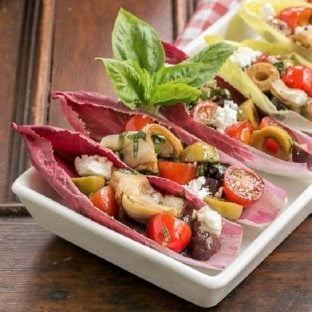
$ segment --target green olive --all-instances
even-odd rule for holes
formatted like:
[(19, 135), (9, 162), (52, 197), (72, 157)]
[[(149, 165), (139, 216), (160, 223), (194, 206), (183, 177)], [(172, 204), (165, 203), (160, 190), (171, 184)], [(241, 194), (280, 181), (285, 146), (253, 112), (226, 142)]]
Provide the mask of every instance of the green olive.
[[(251, 145), (258, 149), (263, 151), (276, 157), (283, 160), (289, 160), (292, 148), (292, 140), (289, 134), (283, 129), (279, 127), (275, 126), (267, 126), (259, 130), (254, 131), (252, 135), (251, 141)], [(279, 147), (273, 154), (266, 144), (266, 141), (271, 138), (277, 143)]]
[(183, 151), (181, 155), (181, 161), (184, 162), (204, 162), (215, 163), (219, 161), (219, 156), (218, 152), (216, 148), (204, 142), (200, 141), (197, 142), (192, 144), (186, 147)]
[(243, 206), (235, 203), (224, 200), (224, 199), (211, 196), (207, 196), (204, 200), (210, 207), (218, 212), (224, 217), (233, 220), (237, 220), (240, 216), (243, 210)]
[(105, 181), (104, 177), (100, 176), (87, 176), (85, 177), (78, 177), (72, 178), (73, 183), (74, 183), (83, 194), (88, 195), (97, 191), (103, 187), (105, 186)]
[(238, 109), (238, 120), (241, 121), (249, 121), (251, 124), (255, 129), (258, 128), (259, 117), (255, 106), (252, 100), (250, 99), (248, 100), (247, 100), (240, 105)]

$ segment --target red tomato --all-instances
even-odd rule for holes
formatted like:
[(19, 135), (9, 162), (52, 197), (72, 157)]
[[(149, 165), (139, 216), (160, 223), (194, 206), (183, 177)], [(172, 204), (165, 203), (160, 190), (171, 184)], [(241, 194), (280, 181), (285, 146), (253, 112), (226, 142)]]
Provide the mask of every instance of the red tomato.
[(130, 118), (125, 126), (125, 131), (137, 131), (141, 129), (148, 124), (155, 123), (153, 119), (151, 117), (142, 115), (136, 115)]
[(263, 118), (262, 119), (259, 125), (259, 129), (261, 129), (267, 126), (280, 126), (275, 119), (269, 116), (267, 116)]
[(160, 244), (167, 247), (175, 252), (179, 253), (185, 249), (189, 243), (191, 238), (192, 233), (189, 225), (183, 221), (175, 218), (170, 215), (164, 213), (160, 213), (151, 217), (148, 222), (147, 227), (147, 236), (155, 241)]
[(187, 183), (196, 178), (196, 166), (190, 163), (183, 163), (168, 161), (159, 161), (158, 163), (159, 175), (162, 177), (169, 179), (178, 183), (182, 185)]
[(264, 143), (266, 148), (273, 154), (275, 154), (279, 151), (280, 147), (279, 143), (273, 138), (270, 138), (266, 139)]
[(205, 124), (211, 124), (214, 118), (218, 106), (216, 103), (206, 100), (208, 101), (203, 101), (203, 102), (197, 105), (196, 105), (191, 114), (191, 117), (198, 121), (199, 121)]
[(111, 185), (107, 185), (102, 188), (96, 192), (92, 194), (89, 198), (94, 205), (95, 206), (104, 212), (111, 216), (117, 216), (118, 211), (118, 207), (117, 203), (115, 199), (115, 194), (113, 189)]
[(225, 129), (225, 133), (229, 136), (242, 142), (246, 144), (248, 144), (250, 143), (252, 134), (254, 130), (252, 125), (247, 121), (242, 121), (238, 122), (229, 126)]
[(287, 86), (291, 88), (295, 88), (300, 89), (304, 91), (311, 97), (312, 97), (312, 68), (310, 68), (304, 65), (297, 65), (288, 68), (282, 77), (282, 79)]
[(265, 53), (262, 54), (258, 57), (256, 58), (256, 62), (268, 62), (269, 56), (269, 54)]
[(299, 7), (290, 7), (292, 8), (287, 8), (282, 10), (277, 16), (276, 18), (283, 21), (294, 31), (297, 26), (304, 26), (309, 24), (312, 14), (312, 10), (311, 8)]
[(264, 183), (263, 179), (250, 169), (235, 166), (231, 166), (226, 169), (224, 176), (223, 185), (225, 195), (228, 200), (247, 207), (251, 205), (262, 197), (264, 190)]

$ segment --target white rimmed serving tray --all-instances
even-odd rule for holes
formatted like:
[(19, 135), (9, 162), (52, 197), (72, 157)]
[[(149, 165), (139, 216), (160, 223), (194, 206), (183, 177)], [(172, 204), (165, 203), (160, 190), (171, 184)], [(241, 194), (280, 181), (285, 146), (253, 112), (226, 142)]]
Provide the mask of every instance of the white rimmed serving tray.
[[(288, 192), (288, 203), (274, 222), (264, 229), (244, 227), (244, 236), (239, 255), (230, 266), (220, 272), (195, 268), (181, 263), (98, 224), (64, 206), (60, 198), (42, 178), (34, 168), (30, 168), (15, 181), (12, 188), (36, 221), (48, 230), (78, 246), (186, 300), (203, 307), (211, 307), (218, 303), (260, 264), (266, 256), (274, 250), (312, 211), (312, 204), (309, 204), (312, 197), (312, 181), (303, 181), (265, 175), (270, 181), (283, 188)], [(248, 37), (254, 36), (246, 27), (244, 23), (235, 18), (235, 23), (231, 22), (237, 10), (233, 10), (222, 18), (207, 31), (184, 49), (190, 55), (205, 47), (204, 34), (218, 34), (232, 40), (241, 40)]]
[(239, 255), (228, 267), (221, 272), (194, 268), (181, 263), (135, 241), (100, 225), (93, 221), (73, 211), (62, 204), (60, 198), (42, 178), (35, 168), (30, 168), (15, 181), (12, 187), (13, 191), (20, 199), (34, 219), (46, 229), (74, 244), (150, 282), (186, 300), (203, 307), (210, 307), (215, 305), (219, 302), (245, 278), (270, 253), (312, 212), (312, 205), (306, 205), (310, 202), (312, 195), (312, 186), (310, 181), (302, 181), (286, 179), (282, 177), (272, 177), (271, 181), (284, 188), (289, 192), (288, 204), (275, 221), (264, 229), (245, 227), (243, 242)]

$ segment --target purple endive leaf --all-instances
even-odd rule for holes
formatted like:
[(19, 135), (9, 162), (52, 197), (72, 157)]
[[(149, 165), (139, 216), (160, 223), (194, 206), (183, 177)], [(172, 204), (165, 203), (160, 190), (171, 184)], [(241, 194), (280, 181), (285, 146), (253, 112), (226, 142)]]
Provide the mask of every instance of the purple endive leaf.
[[(96, 140), (100, 140), (105, 135), (119, 133), (126, 123), (132, 116), (140, 114), (147, 115), (147, 113), (136, 111), (132, 111), (125, 108), (120, 109), (120, 103), (110, 100), (109, 105), (107, 97), (100, 95), (78, 92), (78, 94), (71, 92), (54, 92), (52, 97), (61, 99), (62, 106), (69, 106), (84, 124), (85, 129), (90, 132), (90, 137)], [(252, 206), (253, 213), (245, 213), (239, 221), (242, 223), (246, 223), (259, 227), (267, 224), (276, 217), (285, 204), (287, 195), (285, 191), (280, 189), (265, 180), (266, 188), (265, 186), (266, 193), (259, 201)], [(225, 146), (229, 155), (219, 149), (220, 162), (232, 165), (244, 166), (238, 160), (248, 161), (252, 160), (253, 154), (244, 146), (238, 145), (236, 140), (231, 140), (230, 145), (228, 139), (218, 135), (214, 132), (208, 143), (214, 146)], [(184, 144), (189, 145), (199, 140), (196, 136), (193, 135), (169, 121), (157, 116), (148, 115), (158, 123), (170, 129)], [(272, 194), (276, 200), (271, 203), (270, 198)], [(232, 158), (231, 155), (236, 155), (239, 160)], [(107, 127), (107, 121), (109, 119), (110, 127)], [(73, 122), (72, 127), (77, 128)], [(206, 127), (201, 130), (205, 132)], [(182, 126), (186, 129), (186, 124)], [(266, 213), (270, 210), (271, 214)], [(75, 100), (79, 97), (79, 101)]]
[[(113, 162), (114, 166), (121, 169), (130, 169), (122, 162), (109, 150), (104, 148), (94, 141), (86, 137), (80, 133), (49, 126), (19, 126), (13, 123), (13, 128), (23, 136), (33, 166), (39, 171), (42, 176), (56, 191), (63, 199), (71, 209), (111, 229), (136, 241), (159, 251), (171, 257), (184, 263), (206, 268), (218, 269), (219, 270), (224, 268), (230, 264), (238, 253), (241, 243), (243, 231), (242, 227), (234, 223), (224, 220), (224, 226), (221, 235), (221, 249), (207, 261), (201, 261), (189, 258), (174, 252), (141, 234), (103, 212), (94, 206), (87, 196), (81, 193), (72, 181), (69, 173), (70, 167), (70, 161), (73, 161), (74, 157), (83, 155), (83, 154), (104, 156)], [(166, 193), (175, 194), (181, 193), (181, 186), (174, 182), (157, 177), (148, 177), (152, 186), (156, 187)], [(186, 192), (185, 197), (194, 208), (198, 209), (203, 205), (196, 197)]]

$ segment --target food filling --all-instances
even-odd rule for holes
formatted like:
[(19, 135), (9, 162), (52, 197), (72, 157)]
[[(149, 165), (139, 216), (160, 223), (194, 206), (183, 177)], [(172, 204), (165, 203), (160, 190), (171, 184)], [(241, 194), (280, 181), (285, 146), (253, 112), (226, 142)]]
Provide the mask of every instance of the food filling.
[[(102, 138), (101, 145), (112, 150), (117, 153), (122, 160), (128, 165), (141, 173), (157, 175), (164, 178), (174, 181), (182, 185), (190, 192), (207, 203), (208, 206), (222, 215), (227, 218), (235, 220), (239, 218), (244, 207), (248, 207), (260, 199), (263, 193), (264, 183), (262, 179), (254, 173), (253, 177), (257, 177), (257, 179), (246, 179), (250, 172), (248, 169), (228, 165), (220, 162), (219, 153), (214, 147), (202, 141), (197, 141), (190, 145), (183, 144), (170, 130), (159, 124), (154, 123), (153, 120), (148, 120), (142, 115), (142, 122), (138, 122), (140, 116), (136, 115), (129, 119), (128, 124), (134, 124), (132, 119), (137, 120), (138, 128), (118, 134), (109, 135)], [(234, 181), (223, 177), (234, 174), (240, 172), (242, 180), (242, 187), (246, 192), (238, 193), (235, 189)], [(257, 190), (259, 196), (245, 199), (247, 193), (252, 189)], [(225, 189), (233, 192), (224, 192)], [(209, 215), (213, 219), (213, 213)], [(231, 197), (231, 193), (236, 195)], [(215, 234), (215, 229), (211, 231)]]
[(260, 10), (260, 16), (271, 26), (275, 29), (291, 39), (295, 43), (304, 47), (305, 48), (312, 50), (312, 8), (302, 7), (291, 7), (282, 10), (277, 14), (271, 4), (265, 4)]
[[(207, 206), (197, 210), (181, 196), (166, 194), (153, 188), (145, 176), (132, 172), (115, 168), (112, 162), (105, 158), (95, 155), (82, 155), (75, 158), (74, 163), (77, 175), (71, 179), (81, 192), (87, 196), (96, 207), (110, 216), (128, 224), (134, 224), (134, 228), (145, 233), (148, 237), (178, 253), (182, 252), (186, 255), (199, 260), (207, 260), (220, 249), (221, 244), (220, 239), (223, 223), (221, 215)], [(138, 143), (138, 150), (141, 144)]]

